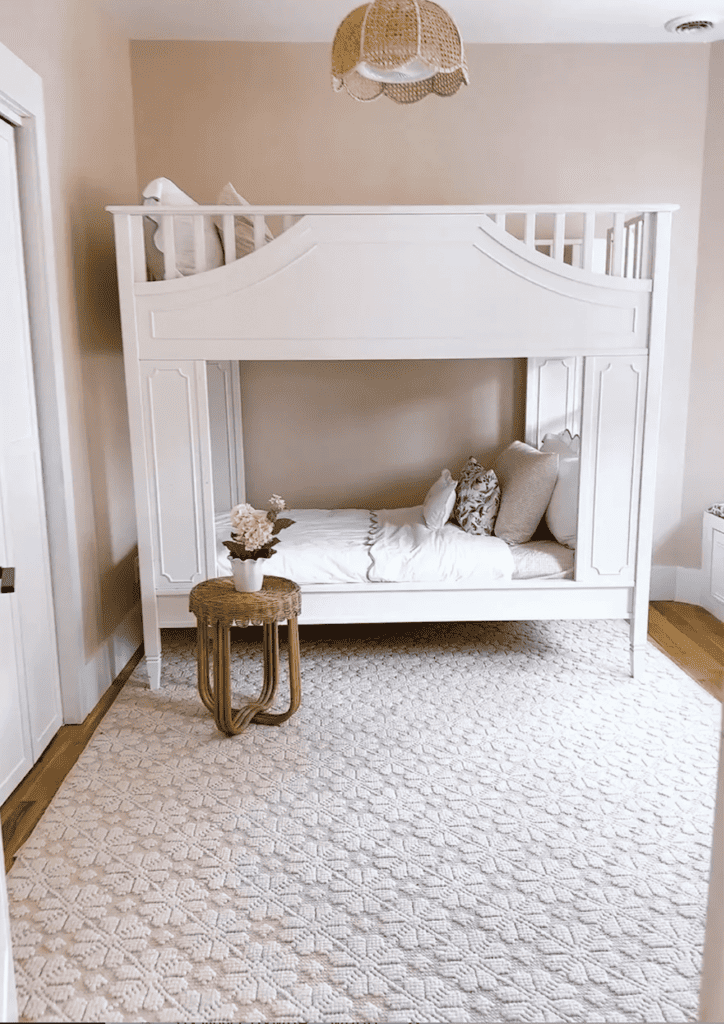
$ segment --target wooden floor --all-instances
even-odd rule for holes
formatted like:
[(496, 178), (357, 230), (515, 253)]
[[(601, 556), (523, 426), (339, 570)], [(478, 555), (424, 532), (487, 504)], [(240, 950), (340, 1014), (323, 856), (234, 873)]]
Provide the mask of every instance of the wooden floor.
[[(82, 725), (62, 727), (33, 769), (0, 808), (6, 870), (12, 865), (16, 853), (29, 836), (68, 773), (75, 763), (142, 656), (140, 649)], [(649, 639), (699, 684), (720, 701), (724, 698), (724, 624), (699, 607), (676, 602), (655, 602), (650, 605)]]
[(31, 771), (16, 788), (0, 809), (6, 872), (10, 867), (18, 850), (28, 838), (68, 773), (74, 765), (104, 716), (115, 700), (144, 654), (140, 648), (110, 687), (96, 707), (81, 725), (70, 725), (62, 726)]
[(649, 639), (704, 688), (721, 702), (724, 698), (724, 624), (707, 611), (697, 606), (676, 602), (652, 602), (650, 606), (649, 623)]

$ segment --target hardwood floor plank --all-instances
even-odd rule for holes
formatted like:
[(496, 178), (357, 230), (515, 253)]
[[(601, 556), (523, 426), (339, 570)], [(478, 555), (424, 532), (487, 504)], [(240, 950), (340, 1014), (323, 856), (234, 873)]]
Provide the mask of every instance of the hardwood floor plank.
[(683, 632), (720, 664), (722, 671), (724, 671), (724, 623), (719, 622), (716, 618), (703, 608), (674, 601), (670, 602), (655, 602), (651, 605), (670, 622)]
[(81, 725), (63, 725), (35, 765), (0, 808), (6, 872), (11, 866), (19, 849), (27, 840), (64, 780), (82, 753), (102, 719), (112, 705), (144, 654), (141, 646)]
[(717, 657), (717, 648), (708, 643), (702, 644), (703, 637), (698, 627), (691, 625), (692, 617), (680, 609), (694, 606), (668, 607), (675, 602), (657, 602), (650, 605), (649, 622), (649, 638), (657, 647), (711, 694), (721, 701), (724, 695), (724, 658)]

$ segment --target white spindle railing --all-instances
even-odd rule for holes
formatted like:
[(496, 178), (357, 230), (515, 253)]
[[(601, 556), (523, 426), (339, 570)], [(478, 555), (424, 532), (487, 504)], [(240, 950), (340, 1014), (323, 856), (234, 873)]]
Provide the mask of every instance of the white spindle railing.
[(223, 230), (222, 235), (225, 263), (228, 265), (236, 260), (236, 249), (235, 226), (233, 215), (224, 215), (222, 219)]
[(254, 233), (254, 246), (255, 250), (259, 249), (265, 244), (266, 238), (266, 223), (264, 215), (256, 215), (253, 217)]
[(585, 270), (592, 271), (594, 258), (595, 228), (596, 215), (593, 213), (588, 212), (584, 214), (584, 221), (582, 242), (580, 252), (580, 267)]
[(176, 269), (177, 263), (174, 224), (174, 218), (170, 215), (165, 215), (161, 217), (162, 240), (164, 259), (164, 272), (166, 279), (171, 278), (176, 276)]
[(194, 267), (204, 267), (206, 264), (206, 235), (204, 218), (200, 217), (193, 218), (194, 230)]
[(559, 262), (563, 262), (564, 256), (565, 213), (557, 213), (554, 219), (554, 228), (552, 250), (551, 254), (553, 259)]
[[(208, 223), (213, 217), (221, 241), (226, 265), (236, 261), (236, 219), (243, 216), (250, 225), (255, 250), (267, 244), (269, 217), (278, 228), (278, 234), (287, 231), (302, 217), (309, 214), (327, 215), (406, 214), (418, 213), (487, 215), (500, 231), (509, 232), (526, 246), (551, 259), (586, 271), (630, 278), (644, 278), (650, 274), (652, 229), (656, 212), (674, 207), (651, 206), (643, 209), (631, 207), (508, 207), (252, 207), (206, 206), (195, 208), (153, 208), (153, 217), (160, 225), (166, 278), (176, 277), (178, 245), (176, 218), (193, 219), (194, 266), (205, 267), (209, 246)], [(134, 280), (145, 280), (145, 268), (135, 266), (141, 252), (140, 218), (149, 215), (149, 207), (110, 207), (111, 212), (140, 219), (132, 228), (134, 243)]]
[(524, 220), (524, 243), (531, 248), (535, 248), (535, 242), (536, 230), (535, 232), (536, 217), (534, 213), (526, 213)]
[(651, 212), (644, 212), (624, 220), (624, 214), (617, 215), (622, 219), (607, 231), (607, 272), (621, 276), (638, 279), (647, 277), (650, 271)]

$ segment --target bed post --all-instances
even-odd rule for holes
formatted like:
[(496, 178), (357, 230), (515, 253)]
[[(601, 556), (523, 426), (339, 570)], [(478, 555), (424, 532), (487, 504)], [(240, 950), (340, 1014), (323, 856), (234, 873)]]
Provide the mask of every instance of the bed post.
[(630, 623), (631, 673), (635, 679), (643, 675), (647, 642), (656, 474), (656, 460), (660, 415), (670, 254), (672, 214), (667, 211), (659, 211), (651, 215), (654, 220), (651, 265), (652, 288), (649, 333), (649, 349), (643, 436), (639, 514), (637, 542), (635, 583)]
[(144, 415), (138, 337), (136, 323), (134, 282), (146, 280), (146, 269), (142, 219), (131, 215), (114, 213), (114, 224), (119, 286), (120, 313), (124, 343), (123, 347), (130, 434), (137, 528), (143, 628), (144, 650), (151, 689), (160, 689), (161, 661), (161, 640), (155, 587), (150, 506), (150, 495), (144, 434)]

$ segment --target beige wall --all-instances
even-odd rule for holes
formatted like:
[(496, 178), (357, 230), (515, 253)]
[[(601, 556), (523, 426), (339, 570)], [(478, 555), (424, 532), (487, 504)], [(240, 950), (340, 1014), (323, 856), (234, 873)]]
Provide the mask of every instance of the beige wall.
[(717, 42), (711, 49), (709, 94), (698, 261), (695, 332), (691, 376), (682, 513), (683, 564), (699, 564), (702, 511), (715, 502), (724, 502), (724, 247), (722, 240), (724, 229), (724, 42)]
[(134, 201), (137, 185), (128, 42), (115, 33), (99, 5), (80, 0), (3, 0), (0, 15), (0, 41), (43, 78), (64, 363), (69, 399), (74, 488), (82, 561), (85, 713), (92, 708), (113, 677), (120, 648), (116, 648), (137, 599), (134, 577), (135, 521), (111, 220), (102, 208), (110, 202)]
[[(363, 105), (330, 90), (329, 48), (319, 44), (175, 43), (135, 42), (131, 49), (140, 182), (167, 175), (200, 201), (212, 201), (228, 179), (252, 202), (305, 203), (375, 203), (680, 202), (675, 220), (655, 557), (662, 564), (682, 564), (682, 557), (694, 559), (689, 526), (680, 526), (688, 379), (691, 348), (709, 48), (702, 46), (468, 46), (472, 85), (449, 99), (430, 98), (405, 108), (385, 100)], [(313, 500), (404, 502), (422, 498), (425, 486), (448, 460), (454, 470), (470, 451), (484, 455), (519, 431), (523, 405), (514, 397), (520, 368), (424, 365), (330, 366), (262, 366), (245, 369), (247, 460), (250, 498), (260, 502), (273, 490)], [(510, 404), (502, 423), (496, 421), (507, 392)]]

